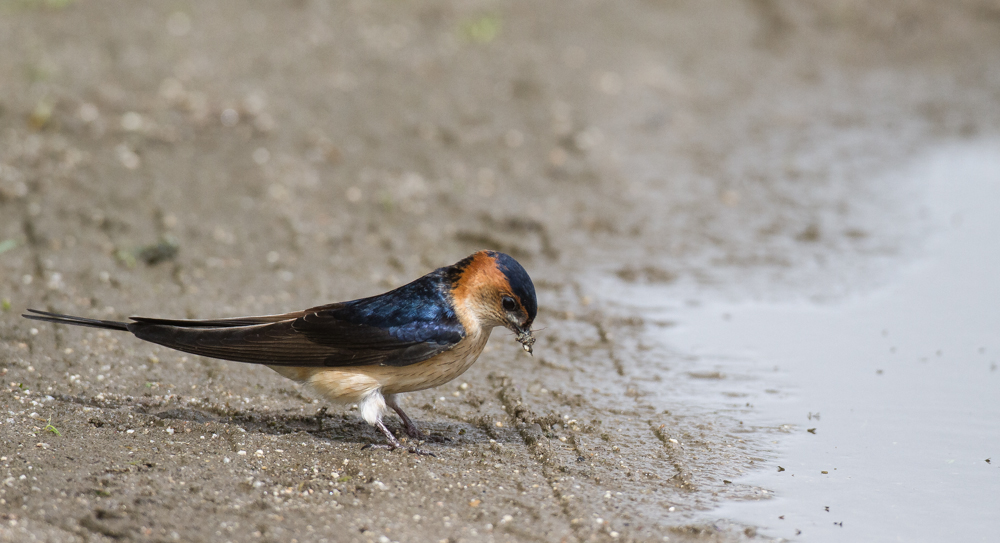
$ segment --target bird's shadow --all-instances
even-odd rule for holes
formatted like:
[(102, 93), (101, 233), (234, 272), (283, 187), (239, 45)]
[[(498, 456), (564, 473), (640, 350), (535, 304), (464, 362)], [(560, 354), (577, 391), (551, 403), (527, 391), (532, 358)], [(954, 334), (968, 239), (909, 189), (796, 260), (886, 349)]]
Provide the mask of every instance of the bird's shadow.
[[(165, 420), (178, 420), (202, 424), (212, 422), (240, 427), (249, 432), (276, 435), (306, 433), (325, 441), (366, 444), (380, 444), (385, 439), (380, 432), (351, 413), (330, 413), (324, 408), (313, 414), (242, 411), (220, 413), (188, 407), (174, 407), (160, 410), (137, 408), (139, 412)], [(481, 432), (472, 425), (465, 424), (431, 423), (422, 422), (418, 424), (429, 442), (449, 444), (471, 443), (488, 440), (487, 436), (476, 436)], [(392, 432), (402, 439), (406, 435), (401, 422), (393, 416), (387, 416), (385, 422)]]
[[(275, 435), (306, 433), (318, 439), (330, 442), (355, 443), (366, 445), (383, 443), (385, 438), (380, 432), (360, 419), (354, 412), (328, 412), (326, 406), (312, 414), (245, 410), (215, 405), (190, 406), (167, 406), (150, 403), (135, 397), (95, 399), (82, 396), (55, 394), (54, 399), (63, 402), (101, 409), (107, 416), (91, 417), (90, 423), (100, 427), (109, 424), (124, 427), (128, 423), (114, 420), (129, 412), (156, 418), (166, 425), (166, 421), (182, 421), (181, 425), (214, 423), (238, 427), (248, 432)], [(453, 446), (468, 445), (487, 442), (492, 439), (505, 440), (491, 427), (478, 424), (474, 421), (454, 420), (450, 422), (436, 422), (418, 421), (418, 425), (427, 437), (426, 441)], [(390, 413), (385, 420), (387, 426), (401, 441), (407, 438), (400, 420)]]

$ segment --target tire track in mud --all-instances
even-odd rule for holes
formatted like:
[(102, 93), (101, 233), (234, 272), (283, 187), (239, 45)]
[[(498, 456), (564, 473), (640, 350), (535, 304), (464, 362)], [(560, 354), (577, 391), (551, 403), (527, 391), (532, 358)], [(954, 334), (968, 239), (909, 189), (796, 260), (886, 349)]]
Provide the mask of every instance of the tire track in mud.
[[(634, 480), (637, 475), (650, 483), (658, 479), (654, 473), (639, 469), (625, 450), (629, 448), (626, 444), (636, 442), (624, 436), (632, 433), (629, 422), (639, 414), (628, 409), (621, 409), (621, 400), (629, 395), (631, 379), (622, 355), (619, 330), (606, 316), (597, 311), (591, 310), (575, 320), (591, 325), (596, 336), (596, 342), (571, 341), (569, 357), (577, 361), (577, 373), (570, 378), (577, 384), (577, 389), (590, 390), (565, 402), (573, 411), (575, 419), (564, 414), (561, 429), (570, 430), (570, 434), (558, 438), (570, 444), (575, 458), (566, 458), (561, 471), (569, 464), (582, 480), (589, 482), (590, 489), (582, 483), (573, 485), (581, 496), (572, 503), (567, 500), (566, 509), (578, 534), (602, 534), (606, 537), (616, 537), (622, 532), (632, 537), (640, 535), (642, 528), (634, 529), (629, 521), (633, 512), (616, 511), (630, 506), (610, 505), (618, 498), (629, 494), (632, 486), (645, 486), (641, 480), (638, 485), (618, 484), (623, 480)], [(591, 422), (582, 424), (577, 420), (583, 418), (583, 412), (587, 412)], [(582, 368), (590, 368), (590, 376), (586, 379), (581, 378)], [(586, 305), (586, 298), (580, 295), (581, 290), (577, 287), (577, 295)], [(614, 525), (603, 517), (619, 521)], [(650, 456), (654, 456), (653, 451), (643, 451)], [(598, 382), (585, 382), (595, 377)], [(616, 428), (621, 435), (613, 435)]]
[[(627, 447), (641, 431), (641, 410), (617, 410), (598, 407), (586, 397), (600, 397), (609, 393), (613, 397), (625, 397), (632, 389), (621, 358), (614, 353), (614, 337), (604, 319), (595, 319), (591, 314), (586, 321), (593, 326), (599, 339), (597, 344), (568, 342), (600, 353), (593, 358), (611, 362), (612, 366), (596, 370), (603, 374), (609, 370), (626, 381), (611, 383), (618, 391), (593, 389), (590, 395), (553, 393), (554, 399), (570, 409), (574, 416), (552, 413), (550, 408), (537, 405), (533, 410), (519, 389), (521, 384), (510, 377), (491, 375), (491, 385), (504, 410), (512, 420), (530, 455), (542, 468), (554, 498), (560, 505), (564, 516), (577, 538), (583, 540), (595, 537), (616, 538), (627, 532), (638, 537), (650, 523), (639, 526), (627, 520), (613, 525), (602, 517), (616, 518), (620, 509), (625, 509), (624, 518), (641, 517), (631, 504), (608, 505), (618, 500), (635, 499), (630, 496), (637, 486), (641, 495), (652, 494), (663, 478), (658, 474), (664, 469), (643, 469), (661, 453), (645, 444), (640, 447)], [(539, 365), (548, 369), (558, 369), (562, 375), (555, 378), (566, 383), (567, 372), (573, 382), (573, 368), (539, 360)], [(620, 432), (623, 424), (627, 426), (626, 436), (614, 437), (607, 426), (615, 426)], [(588, 413), (591, 423), (583, 421), (583, 412)], [(539, 412), (551, 411), (549, 415), (538, 416)], [(624, 485), (619, 484), (622, 478), (631, 482)], [(557, 439), (559, 443), (549, 444), (551, 439)], [(633, 452), (625, 449), (641, 449)]]
[(494, 392), (501, 404), (502, 409), (515, 421), (514, 425), (530, 458), (540, 466), (545, 479), (549, 485), (552, 497), (559, 506), (570, 529), (579, 537), (580, 533), (579, 527), (573, 522), (573, 513), (570, 508), (567, 497), (558, 486), (554, 471), (565, 471), (565, 468), (552, 462), (552, 453), (542, 446), (539, 439), (532, 427), (539, 425), (539, 418), (524, 406), (521, 395), (512, 387), (509, 377), (492, 374), (488, 378), (494, 388)]

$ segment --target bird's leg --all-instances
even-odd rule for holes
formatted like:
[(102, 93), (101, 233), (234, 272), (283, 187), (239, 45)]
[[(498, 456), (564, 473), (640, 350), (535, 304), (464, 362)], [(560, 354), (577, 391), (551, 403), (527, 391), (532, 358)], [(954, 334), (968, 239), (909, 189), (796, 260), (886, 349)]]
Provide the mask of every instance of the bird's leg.
[(370, 443), (361, 448), (362, 450), (372, 448), (382, 449), (391, 451), (401, 447), (401, 444), (388, 428), (387, 428), (380, 418), (372, 424), (375, 426), (383, 433), (389, 443), (387, 444), (378, 444)]
[[(378, 429), (379, 428), (385, 436), (390, 445), (383, 446), (391, 450), (401, 447), (400, 443), (392, 433), (385, 425), (381, 419), (375, 422)], [(375, 447), (380, 447), (377, 445), (372, 445)]]
[[(382, 409), (387, 405), (393, 406), (396, 411), (401, 412), (390, 394), (387, 401), (377, 390), (374, 393), (367, 396), (359, 405), (364, 419), (371, 424), (379, 429), (385, 436), (389, 444), (368, 444), (361, 449), (374, 448), (385, 449), (391, 451), (403, 446), (386, 426), (382, 420)], [(437, 456), (432, 453), (415, 447), (409, 447), (407, 450), (411, 453), (432, 456)], [(403, 418), (408, 424), (407, 432), (409, 432), (409, 427), (416, 428), (408, 418)]]
[(427, 434), (421, 431), (413, 421), (408, 416), (397, 403), (395, 394), (390, 394), (385, 396), (386, 405), (394, 410), (403, 422), (405, 430), (408, 436), (413, 439), (418, 439), (427, 441), (440, 442), (450, 441), (450, 438)]
[[(383, 449), (391, 451), (403, 447), (396, 438), (380, 419), (374, 424), (382, 431), (389, 443), (388, 445), (382, 444), (370, 444), (366, 445), (361, 449), (374, 448)], [(430, 456), (437, 456), (433, 453), (416, 447), (409, 447), (406, 451), (416, 454)]]
[(403, 422), (405, 430), (408, 436), (414, 439), (425, 439), (426, 435), (422, 433), (413, 421), (409, 418), (396, 401), (396, 394), (387, 394), (385, 398), (386, 405), (394, 410)]

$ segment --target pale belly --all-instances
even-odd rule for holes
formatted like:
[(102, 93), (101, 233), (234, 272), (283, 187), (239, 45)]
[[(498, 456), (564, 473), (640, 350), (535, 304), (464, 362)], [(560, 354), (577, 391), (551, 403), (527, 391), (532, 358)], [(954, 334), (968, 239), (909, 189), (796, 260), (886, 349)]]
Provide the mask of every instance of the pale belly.
[(460, 376), (477, 360), (489, 338), (491, 330), (484, 330), (478, 334), (468, 336), (452, 349), (428, 360), (402, 367), (380, 366), (369, 366), (332, 368), (269, 366), (278, 373), (290, 379), (307, 384), (330, 401), (344, 403), (357, 403), (373, 391), (380, 390), (382, 394), (394, 394), (421, 390), (442, 385)]

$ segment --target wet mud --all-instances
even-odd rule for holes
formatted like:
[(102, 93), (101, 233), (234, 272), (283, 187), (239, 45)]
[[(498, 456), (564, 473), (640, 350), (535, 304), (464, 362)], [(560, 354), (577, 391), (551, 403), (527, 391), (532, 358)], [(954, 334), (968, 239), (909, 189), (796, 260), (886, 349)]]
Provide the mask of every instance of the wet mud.
[[(0, 540), (85, 541), (732, 541), (761, 539), (754, 525), (706, 518), (721, 502), (769, 499), (769, 489), (733, 481), (771, 459), (786, 427), (744, 424), (743, 413), (754, 408), (736, 392), (723, 403), (703, 391), (732, 377), (703, 369), (655, 338), (673, 325), (616, 296), (631, 284), (675, 288), (672, 303), (697, 305), (704, 291), (736, 297), (843, 296), (876, 283), (919, 242), (921, 217), (905, 186), (876, 175), (935, 141), (995, 134), (1000, 115), (1000, 8), (987, 2), (748, 2), (395, 3), (139, 4), (120, 2), (0, 2), (0, 344)], [(380, 293), (483, 247), (509, 252), (531, 272), (539, 293), (538, 340), (531, 358), (510, 336), (497, 332), (473, 369), (449, 385), (405, 396), (402, 404), (432, 439), (420, 445), (436, 458), (361, 448), (382, 438), (351, 411), (332, 408), (265, 368), (188, 356), (107, 332), (38, 325), (18, 317), (26, 306), (111, 320), (133, 315), (203, 317), (275, 313)]]

